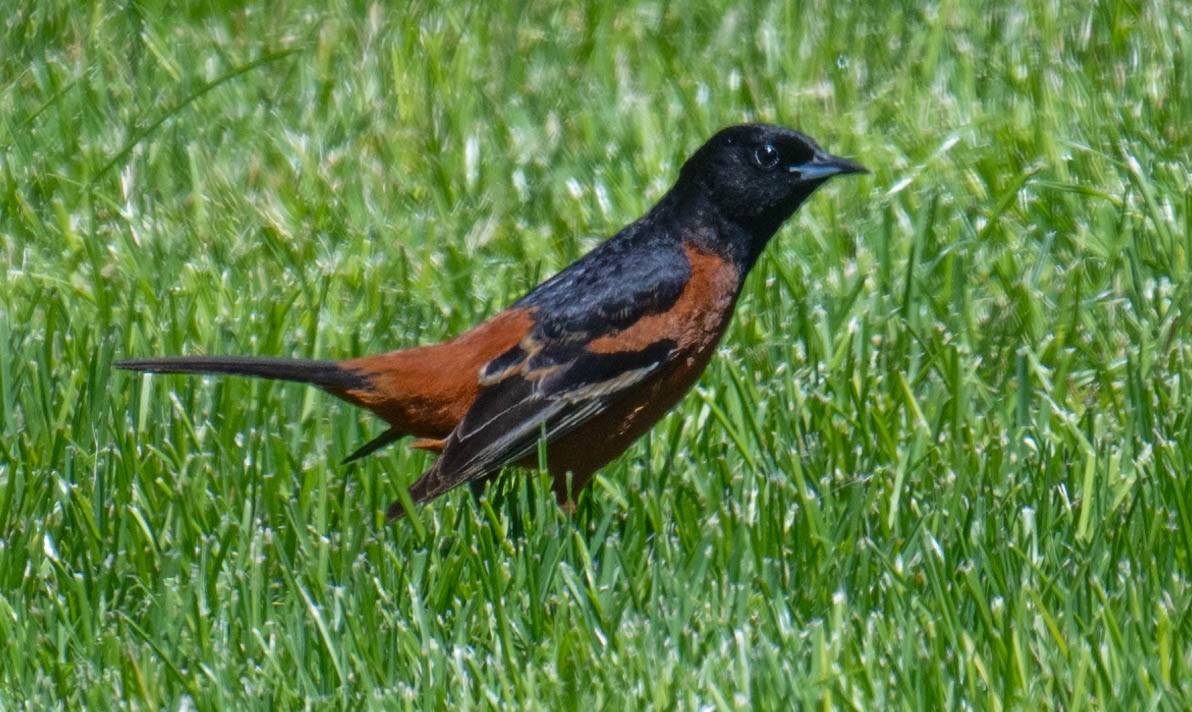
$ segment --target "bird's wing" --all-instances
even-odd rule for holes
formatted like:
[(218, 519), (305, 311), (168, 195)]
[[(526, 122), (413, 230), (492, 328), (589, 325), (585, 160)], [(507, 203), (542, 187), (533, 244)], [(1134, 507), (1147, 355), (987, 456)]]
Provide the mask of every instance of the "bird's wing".
[[(646, 343), (627, 344), (625, 349), (590, 349), (593, 340), (612, 341), (646, 317), (666, 312), (678, 299), (691, 275), (690, 265), (681, 250), (674, 259), (657, 259), (658, 249), (649, 264), (590, 264), (583, 259), (530, 294), (519, 305), (534, 310), (535, 326), (521, 342), (488, 363), (480, 372), (481, 391), (460, 423), (445, 441), (439, 460), (408, 490), (413, 501), (426, 501), (464, 483), (477, 480), (533, 453), (540, 438), (552, 442), (603, 412), (625, 394), (661, 370), (678, 353), (677, 342), (663, 333)], [(561, 302), (566, 293), (573, 299)]]
[(534, 368), (528, 358), (523, 367), (503, 373), (500, 380), (484, 388), (465, 417), (445, 442), (440, 458), (410, 489), (411, 498), (418, 502), (429, 500), (457, 486), (486, 476), (533, 453), (540, 438), (551, 442), (600, 414), (634, 387), (641, 384), (665, 365), (677, 352), (674, 341), (660, 340), (641, 350), (601, 354), (584, 351), (562, 363)]

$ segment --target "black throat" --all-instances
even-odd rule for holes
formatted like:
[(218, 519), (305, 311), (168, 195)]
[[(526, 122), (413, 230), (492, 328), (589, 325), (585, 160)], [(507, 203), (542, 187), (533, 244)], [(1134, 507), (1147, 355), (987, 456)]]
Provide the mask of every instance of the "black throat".
[(735, 266), (743, 281), (773, 236), (782, 225), (797, 209), (805, 197), (792, 206), (786, 206), (744, 219), (729, 216), (704, 189), (690, 189), (678, 184), (668, 192), (651, 211), (651, 216), (657, 223), (677, 226), (681, 241), (707, 253), (721, 257)]

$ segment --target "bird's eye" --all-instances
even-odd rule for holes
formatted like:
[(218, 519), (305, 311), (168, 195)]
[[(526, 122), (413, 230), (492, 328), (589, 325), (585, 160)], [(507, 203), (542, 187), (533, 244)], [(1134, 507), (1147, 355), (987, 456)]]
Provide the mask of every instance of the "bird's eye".
[(780, 152), (771, 144), (766, 144), (756, 150), (754, 158), (759, 167), (767, 170), (775, 168), (780, 161)]

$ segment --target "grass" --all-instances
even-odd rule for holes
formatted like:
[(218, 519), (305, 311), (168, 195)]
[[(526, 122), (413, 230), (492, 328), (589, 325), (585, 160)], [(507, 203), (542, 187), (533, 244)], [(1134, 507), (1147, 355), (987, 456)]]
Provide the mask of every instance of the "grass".
[[(271, 708), (638, 708), (1185, 709), (1192, 706), (1192, 323), (1192, 10), (1186, 2), (867, 3), (627, 4), (412, 3), (402, 11), (366, 4), (92, 4), (46, 1), (9, 6), (0, 36), (0, 692), (0, 707)], [(399, 446), (350, 468), (337, 463), (382, 426), (315, 390), (250, 380), (138, 377), (111, 369), (122, 356), (210, 352), (338, 358), (438, 340), (483, 319), (644, 211), (668, 187), (683, 159), (719, 126), (753, 118), (797, 126), (874, 172), (824, 189), (779, 235), (754, 272), (720, 353), (691, 397), (594, 482), (575, 519), (558, 512), (544, 483), (530, 476), (479, 504), (460, 491), (426, 508), (420, 522), (382, 523), (383, 507), (428, 461)]]

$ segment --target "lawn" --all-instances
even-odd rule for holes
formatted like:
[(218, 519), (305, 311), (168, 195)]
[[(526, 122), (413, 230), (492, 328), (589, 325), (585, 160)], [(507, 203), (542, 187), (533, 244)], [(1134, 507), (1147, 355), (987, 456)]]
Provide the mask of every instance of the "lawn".
[[(408, 3), (92, 3), (8, 3), (0, 43), (0, 708), (130, 708), (955, 709), (1192, 708), (1192, 4), (1185, 2), (914, 2), (600, 3)], [(461, 489), (390, 526), (383, 508), (430, 460), (400, 445), (347, 467), (340, 461), (384, 425), (313, 388), (257, 380), (147, 376), (113, 370), (120, 357), (207, 353), (340, 358), (441, 340), (487, 317), (648, 209), (673, 181), (683, 160), (719, 127), (751, 119), (794, 126), (873, 171), (826, 187), (778, 234), (748, 280), (732, 326), (700, 385), (644, 439), (599, 474), (573, 517), (558, 511), (543, 476), (512, 476), (479, 501)]]

